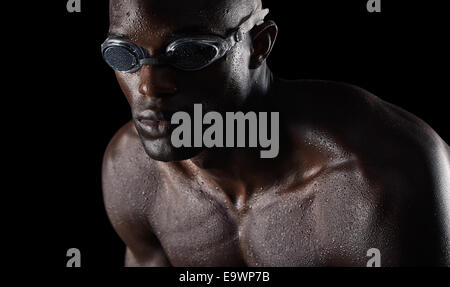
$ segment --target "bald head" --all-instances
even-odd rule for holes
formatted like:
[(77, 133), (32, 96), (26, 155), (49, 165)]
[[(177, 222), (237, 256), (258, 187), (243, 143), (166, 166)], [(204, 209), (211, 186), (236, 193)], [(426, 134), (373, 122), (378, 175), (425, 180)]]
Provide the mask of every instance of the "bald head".
[(157, 30), (161, 33), (168, 31), (174, 31), (189, 27), (197, 27), (205, 30), (209, 30), (214, 33), (222, 34), (238, 26), (246, 16), (247, 17), (254, 11), (262, 8), (261, 0), (167, 0), (163, 1), (157, 0), (110, 0), (110, 29), (121, 33), (131, 35), (143, 30), (150, 32)]

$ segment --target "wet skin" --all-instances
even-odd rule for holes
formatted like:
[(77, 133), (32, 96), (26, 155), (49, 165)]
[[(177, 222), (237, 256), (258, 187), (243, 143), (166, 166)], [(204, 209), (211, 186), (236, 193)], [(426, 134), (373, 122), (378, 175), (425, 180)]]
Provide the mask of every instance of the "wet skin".
[[(145, 66), (138, 72), (131, 74), (115, 73), (132, 110), (133, 120), (119, 130), (106, 149), (103, 168), (103, 186), (106, 209), (113, 226), (127, 246), (126, 266), (365, 266), (369, 258), (365, 255), (370, 248), (379, 248), (382, 266), (401, 265), (449, 265), (450, 242), (450, 148), (427, 124), (409, 113), (394, 106), (359, 88), (345, 84), (322, 81), (284, 81), (273, 76), (265, 62), (276, 39), (277, 29), (274, 23), (267, 22), (255, 29), (223, 59), (200, 71), (187, 73), (165, 66)], [(172, 0), (167, 2), (130, 0), (126, 1), (112, 1), (110, 33), (122, 36), (156, 54), (181, 28), (193, 26), (221, 35), (234, 27), (255, 8), (252, 1), (217, 1), (222, 4), (212, 8), (200, 0), (189, 2)], [(194, 103), (203, 103), (206, 110), (231, 111), (244, 110), (280, 112), (280, 155), (275, 159), (259, 159), (259, 150), (241, 149), (175, 150), (170, 146), (170, 127), (165, 129), (171, 114), (178, 110), (190, 111)], [(195, 17), (203, 8), (207, 9), (206, 17)], [(177, 17), (167, 17), (166, 13), (175, 13)]]

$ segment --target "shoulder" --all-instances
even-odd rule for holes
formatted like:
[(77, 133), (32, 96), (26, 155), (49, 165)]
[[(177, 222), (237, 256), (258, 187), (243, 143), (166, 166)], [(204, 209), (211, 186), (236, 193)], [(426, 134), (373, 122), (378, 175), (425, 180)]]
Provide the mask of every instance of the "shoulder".
[[(370, 187), (361, 195), (368, 197), (375, 214), (371, 219), (386, 232), (397, 235), (402, 264), (421, 265), (450, 264), (445, 258), (450, 258), (450, 161), (448, 144), (423, 120), (399, 107), (387, 102), (365, 90), (355, 86), (339, 83), (320, 81), (301, 81), (289, 83), (289, 95), (284, 97), (288, 114), (288, 125), (297, 130), (306, 127), (311, 130), (319, 130), (334, 139), (334, 143), (355, 157), (358, 173)], [(389, 234), (385, 238), (392, 238)]]
[(288, 81), (277, 78), (276, 85), (276, 100), (280, 109), (287, 112), (291, 112), (295, 111), (299, 116), (303, 113), (310, 116), (309, 110), (321, 116), (327, 115), (327, 117), (337, 116), (342, 117), (349, 111), (357, 112), (359, 111), (364, 112), (372, 108), (380, 102), (378, 97), (363, 89), (357, 86), (341, 82), (318, 80), (292, 80)]
[(141, 146), (139, 138), (132, 122), (129, 122), (119, 129), (110, 141), (106, 149), (103, 159), (103, 163), (102, 172), (104, 184), (110, 181), (126, 179), (137, 171), (139, 171), (138, 166), (144, 163), (147, 159), (142, 147)]
[(158, 187), (157, 164), (145, 153), (139, 137), (132, 122), (129, 122), (116, 132), (106, 149), (103, 160), (102, 173), (102, 182), (104, 202), (108, 213), (111, 217), (116, 216), (119, 218), (141, 216), (136, 213), (144, 208), (138, 208), (143, 202), (147, 202), (146, 209), (151, 201), (151, 196)]
[(130, 121), (117, 131), (116, 133), (110, 141), (106, 149), (103, 159), (103, 178), (109, 180), (112, 175), (115, 178), (128, 178), (133, 176), (142, 175), (147, 171), (151, 171), (157, 168), (155, 161), (150, 158), (146, 153), (132, 121)]
[(397, 230), (400, 261), (401, 265), (450, 265), (450, 167), (449, 146), (430, 125), (413, 114), (397, 106), (383, 100), (362, 89), (355, 94), (355, 100), (359, 101), (365, 114), (361, 114), (357, 111), (351, 112), (356, 115), (359, 122), (354, 123), (348, 122), (346, 127), (342, 127), (342, 134), (346, 129), (355, 134), (347, 138), (346, 142), (352, 144), (360, 160), (361, 170), (374, 189), (378, 204), (376, 210), (378, 223), (382, 226), (391, 226), (390, 230)]
[(155, 201), (156, 190), (160, 188), (157, 174), (157, 164), (149, 158), (145, 152), (132, 122), (125, 124), (114, 136), (107, 147), (104, 157), (102, 172), (102, 182), (104, 203), (108, 217), (113, 227), (127, 247), (127, 264), (138, 264), (144, 266), (164, 265), (168, 263), (157, 238), (153, 233), (152, 220), (152, 212)]
[(115, 162), (119, 161), (123, 159), (123, 157), (127, 157), (132, 154), (139, 152), (139, 138), (136, 130), (135, 130), (132, 120), (120, 128), (114, 135), (110, 141), (106, 149), (104, 157), (104, 163)]
[[(338, 98), (348, 104), (342, 105), (335, 99), (329, 100), (330, 104), (325, 104), (329, 113), (321, 115), (326, 119), (322, 120), (322, 126), (330, 125), (330, 133), (334, 134), (346, 148), (354, 152), (361, 164), (369, 170), (373, 167), (383, 170), (384, 174), (390, 169), (408, 182), (421, 181), (421, 186), (430, 189), (442, 189), (442, 182), (447, 181), (450, 176), (449, 165), (449, 146), (430, 125), (418, 117), (396, 105), (392, 104), (357, 86), (330, 82), (316, 85), (322, 86), (323, 92), (330, 91)], [(334, 96), (323, 97), (321, 102), (327, 102), (327, 99)], [(342, 111), (332, 111), (338, 108)], [(321, 119), (315, 118), (318, 123)], [(324, 89), (324, 85), (330, 87)]]
[(280, 109), (288, 119), (288, 125), (296, 127), (302, 125), (308, 125), (312, 128), (322, 129), (337, 137), (339, 141), (350, 149), (359, 151), (361, 154), (374, 155), (376, 159), (380, 160), (379, 156), (383, 154), (387, 156), (386, 160), (414, 154), (423, 156), (423, 160), (448, 155), (448, 146), (440, 136), (424, 121), (411, 113), (380, 98), (366, 90), (350, 84), (328, 81), (308, 80), (286, 82), (281, 96)]
[(380, 187), (380, 217), (385, 215), (390, 224), (396, 225), (399, 231), (400, 256), (402, 265), (450, 265), (450, 167), (449, 146), (430, 125), (413, 114), (397, 106), (377, 98), (373, 111), (372, 117), (374, 122), (372, 131), (363, 133), (367, 139), (376, 145), (369, 144), (366, 172), (375, 174)]

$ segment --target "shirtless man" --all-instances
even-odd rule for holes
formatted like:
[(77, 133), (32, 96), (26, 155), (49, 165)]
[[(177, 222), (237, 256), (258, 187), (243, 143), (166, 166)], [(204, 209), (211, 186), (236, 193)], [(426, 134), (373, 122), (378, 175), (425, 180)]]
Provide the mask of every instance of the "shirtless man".
[[(421, 265), (450, 265), (450, 148), (426, 123), (413, 115), (376, 97), (365, 90), (345, 84), (322, 81), (285, 81), (274, 77), (265, 62), (276, 40), (278, 29), (273, 21), (263, 21), (262, 4), (257, 0), (165, 0), (110, 0), (110, 39), (118, 41), (105, 42), (103, 50), (131, 107), (133, 120), (120, 129), (109, 144), (104, 157), (103, 174), (104, 199), (108, 215), (115, 229), (126, 245), (126, 266), (366, 266), (368, 249), (380, 249), (382, 266)], [(191, 111), (194, 103), (202, 103), (205, 111), (275, 111), (280, 113), (280, 151), (277, 158), (261, 159), (255, 149), (175, 149), (170, 141), (171, 117), (175, 111)], [(227, 53), (215, 61), (209, 61), (208, 51), (197, 49), (187, 60), (180, 55), (175, 64), (157, 64), (151, 60), (136, 63), (122, 48), (145, 54), (143, 58), (152, 59), (165, 56), (167, 46), (180, 44), (176, 39), (199, 39), (197, 35), (218, 35), (225, 38), (231, 35), (236, 41)], [(250, 30), (235, 37), (233, 33), (244, 22)], [(190, 65), (200, 68), (193, 71), (186, 68)], [(120, 50), (107, 50), (116, 44)], [(207, 66), (200, 67), (205, 59)]]

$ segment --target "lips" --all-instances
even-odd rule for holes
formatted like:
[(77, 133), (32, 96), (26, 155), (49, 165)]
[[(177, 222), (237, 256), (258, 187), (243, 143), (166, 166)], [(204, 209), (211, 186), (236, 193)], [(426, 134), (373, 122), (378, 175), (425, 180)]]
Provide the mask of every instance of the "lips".
[(139, 122), (145, 126), (153, 128), (159, 127), (161, 125), (166, 125), (171, 123), (168, 121), (156, 120), (144, 119), (140, 119)]
[(170, 120), (167, 119), (162, 112), (155, 112), (150, 110), (146, 110), (137, 116), (135, 121), (136, 127), (143, 136), (153, 139), (159, 138), (163, 137), (167, 135), (170, 129), (170, 124), (171, 126)]

